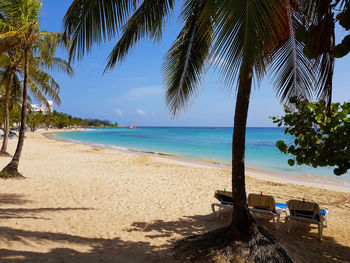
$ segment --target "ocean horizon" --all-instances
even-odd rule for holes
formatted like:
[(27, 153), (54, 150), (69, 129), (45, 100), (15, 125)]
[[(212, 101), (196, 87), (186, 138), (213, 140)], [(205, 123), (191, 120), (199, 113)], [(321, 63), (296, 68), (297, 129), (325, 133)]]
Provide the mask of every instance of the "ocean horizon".
[[(139, 151), (143, 151), (166, 154), (203, 161), (224, 163), (229, 165), (231, 163), (232, 139), (233, 127), (205, 127), (175, 126), (139, 126), (135, 129), (128, 129), (128, 127), (102, 128), (95, 128), (84, 131), (57, 133), (56, 136), (62, 139), (79, 142), (97, 145), (104, 147), (113, 147), (117, 149)], [(245, 162), (247, 167), (261, 169), (268, 171), (274, 172), (291, 177), (305, 177), (312, 178), (312, 176), (319, 177), (318, 179), (327, 179), (341, 183), (350, 184), (350, 178), (349, 174), (338, 176), (333, 174), (334, 167), (322, 167), (314, 168), (310, 166), (302, 165), (289, 166), (287, 161), (291, 156), (283, 154), (276, 148), (276, 141), (283, 139), (287, 142), (293, 138), (284, 134), (284, 128), (274, 127), (247, 127), (246, 140), (246, 151)]]

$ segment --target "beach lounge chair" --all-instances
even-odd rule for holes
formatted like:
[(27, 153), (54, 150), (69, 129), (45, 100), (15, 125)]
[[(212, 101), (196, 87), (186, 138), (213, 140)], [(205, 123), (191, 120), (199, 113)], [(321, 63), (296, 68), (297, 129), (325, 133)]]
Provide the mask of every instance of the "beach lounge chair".
[(280, 216), (282, 213), (286, 211), (286, 205), (282, 204), (281, 204), (277, 207), (273, 196), (266, 195), (260, 194), (249, 194), (248, 197), (248, 207), (252, 214), (258, 214), (266, 216), (272, 219), (275, 224), (277, 231), (280, 225)]
[(287, 225), (288, 229), (288, 233), (290, 233), (292, 225), (292, 221), (296, 221), (303, 222), (309, 224), (316, 224), (318, 227), (319, 238), (321, 241), (324, 223), (328, 224), (328, 211), (324, 209), (320, 209), (318, 204), (316, 203), (297, 200), (289, 200), (287, 203), (290, 214), (286, 218)]
[[(232, 209), (233, 207), (233, 203), (232, 192), (226, 191), (216, 190), (214, 194), (214, 197), (221, 203), (212, 203), (211, 206), (213, 213), (217, 215), (215, 216), (218, 217), (221, 210), (227, 208)], [(215, 209), (215, 206), (219, 207), (219, 209), (216, 213)]]

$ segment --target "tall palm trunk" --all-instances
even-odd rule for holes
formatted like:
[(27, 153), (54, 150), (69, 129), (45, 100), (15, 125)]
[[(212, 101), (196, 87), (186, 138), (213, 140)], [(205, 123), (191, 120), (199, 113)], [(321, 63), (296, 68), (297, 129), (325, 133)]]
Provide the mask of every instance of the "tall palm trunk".
[(234, 206), (231, 225), (231, 229), (234, 239), (245, 240), (249, 240), (252, 235), (255, 231), (254, 224), (254, 220), (248, 210), (246, 203), (245, 176), (245, 143), (246, 127), (249, 103), (252, 82), (253, 70), (253, 65), (250, 63), (246, 63), (242, 65), (240, 72), (238, 91), (236, 101), (236, 105), (234, 121), (234, 126), (232, 146), (232, 185)]
[(19, 133), (19, 137), (17, 147), (14, 155), (11, 161), (1, 172), (6, 173), (12, 176), (13, 177), (19, 178), (23, 178), (23, 176), (18, 172), (18, 168), (20, 157), (21, 155), (24, 142), (25, 131), (26, 127), (27, 107), (27, 90), (28, 86), (29, 64), (29, 48), (26, 47), (24, 50), (25, 63), (24, 66), (24, 72), (23, 95), (22, 107), (21, 118), (21, 124)]
[(4, 135), (2, 147), (0, 152), (0, 156), (9, 156), (9, 154), (7, 153), (8, 137), (9, 139), (10, 126), (9, 105), (11, 94), (11, 90), (13, 79), (13, 75), (11, 71), (9, 71), (9, 78), (6, 89), (5, 96), (5, 100), (4, 119)]

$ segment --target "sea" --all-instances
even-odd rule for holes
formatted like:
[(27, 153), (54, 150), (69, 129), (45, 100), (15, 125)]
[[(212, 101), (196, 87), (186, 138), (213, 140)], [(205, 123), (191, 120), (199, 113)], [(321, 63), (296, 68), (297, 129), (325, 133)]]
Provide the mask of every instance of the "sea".
[[(210, 163), (220, 163), (229, 166), (231, 162), (232, 150), (232, 135), (233, 131), (232, 127), (137, 127), (136, 129), (122, 128), (102, 128), (88, 129), (84, 131), (58, 133), (54, 135), (61, 139), (104, 147), (115, 148), (121, 150), (127, 150), (176, 156), (192, 160), (197, 160)], [(287, 160), (292, 157), (281, 153), (277, 148), (275, 143), (279, 140), (284, 140), (288, 142), (292, 140), (291, 136), (284, 134), (284, 128), (247, 127), (246, 136), (246, 150), (245, 163), (248, 168), (258, 169), (288, 177), (303, 178), (310, 180), (327, 180), (333, 183), (339, 184), (350, 187), (350, 173), (340, 176), (334, 175), (333, 171), (334, 167), (321, 167), (315, 168), (304, 165), (289, 166)]]

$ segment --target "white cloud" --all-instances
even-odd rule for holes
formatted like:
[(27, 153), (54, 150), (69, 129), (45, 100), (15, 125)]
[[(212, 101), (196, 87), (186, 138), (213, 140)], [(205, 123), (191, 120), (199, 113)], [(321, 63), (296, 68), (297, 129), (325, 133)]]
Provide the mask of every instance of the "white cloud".
[(162, 94), (162, 87), (160, 86), (151, 86), (147, 87), (142, 87), (130, 89), (128, 92), (118, 97), (114, 98), (113, 99), (114, 102), (119, 102), (117, 103), (125, 102), (138, 101), (148, 99), (152, 96), (161, 96)]
[(161, 87), (141, 87), (139, 88), (134, 88), (129, 91), (126, 96), (127, 96), (128, 99), (133, 100), (137, 100), (142, 99), (148, 96), (151, 96), (156, 95), (161, 93), (162, 91)]
[(118, 109), (115, 109), (114, 111), (117, 115), (122, 116), (123, 113), (122, 110)]
[(141, 116), (144, 116), (146, 114), (143, 110), (139, 109), (136, 109), (137, 114)]

